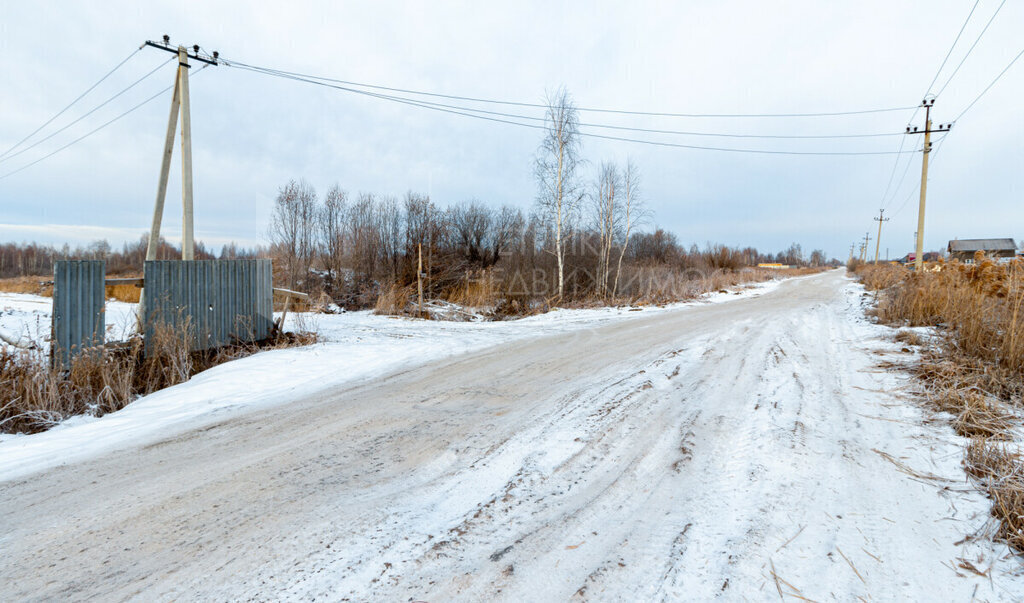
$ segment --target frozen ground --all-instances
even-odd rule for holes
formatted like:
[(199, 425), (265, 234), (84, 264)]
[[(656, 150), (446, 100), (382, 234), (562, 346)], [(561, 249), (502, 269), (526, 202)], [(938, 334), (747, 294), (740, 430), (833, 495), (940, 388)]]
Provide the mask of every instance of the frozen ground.
[[(0, 345), (6, 345), (6, 342), (15, 342), (21, 345), (34, 345), (44, 350), (48, 350), (51, 325), (52, 298), (28, 294), (0, 292)], [(136, 304), (108, 300), (105, 307), (106, 341), (122, 341), (127, 335), (134, 331)]]
[[(524, 338), (571, 331), (690, 306), (723, 302), (759, 295), (778, 287), (779, 280), (745, 286), (734, 292), (709, 294), (697, 301), (659, 307), (558, 310), (521, 320), (496, 322), (438, 322), (375, 315), (369, 311), (334, 314), (288, 313), (286, 329), (316, 330), (323, 342), (309, 347), (263, 352), (201, 373), (187, 382), (140, 399), (121, 411), (98, 418), (79, 415), (44, 433), (25, 435), (0, 434), (0, 481), (123, 447), (144, 444), (151, 438), (165, 438), (177, 431), (198, 428), (233, 413), (285, 403), (343, 384), (372, 380), (390, 372)], [(7, 337), (47, 349), (51, 323), (51, 299), (33, 295), (0, 293), (0, 327)], [(133, 331), (136, 304), (107, 301), (106, 314), (108, 341), (122, 338)]]
[[(900, 353), (887, 330), (864, 321), (862, 291), (838, 271), (790, 281), (735, 301), (644, 312), (569, 313), (513, 323), (440, 325), (359, 315), (330, 342), (307, 349), (267, 353), (216, 369), (101, 420), (0, 443), (3, 501), (0, 507), (0, 588), (4, 599), (424, 600), (765, 600), (792, 596), (815, 600), (1021, 600), (1024, 590), (1019, 563), (978, 533), (988, 517), (988, 502), (968, 485), (960, 467), (961, 443), (948, 427), (926, 419), (903, 390), (905, 377), (876, 368), (878, 361)], [(80, 455), (58, 443), (104, 432), (122, 433)], [(175, 407), (205, 410), (177, 420), (166, 413)], [(164, 408), (152, 418), (160, 429), (145, 430), (146, 414)], [(18, 446), (44, 442), (32, 455)]]

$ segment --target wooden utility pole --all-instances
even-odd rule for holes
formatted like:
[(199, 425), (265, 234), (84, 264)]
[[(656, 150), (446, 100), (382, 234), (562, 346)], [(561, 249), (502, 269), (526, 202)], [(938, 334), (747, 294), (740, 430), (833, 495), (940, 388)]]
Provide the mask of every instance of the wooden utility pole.
[(876, 239), (876, 252), (874, 262), (876, 264), (878, 263), (880, 246), (882, 223), (889, 220), (889, 218), (883, 218), (884, 209), (880, 209), (880, 214), (878, 218), (872, 218), (879, 222), (877, 238)]
[(151, 261), (156, 259), (159, 244), (162, 218), (177, 123), (180, 114), (182, 138), (182, 191), (183, 211), (182, 234), (182, 260), (194, 260), (194, 226), (191, 130), (188, 71), (190, 67), (189, 59), (211, 65), (218, 65), (218, 54), (215, 50), (211, 56), (199, 56), (199, 45), (192, 46), (192, 54), (183, 46), (171, 47), (169, 36), (164, 35), (162, 43), (147, 41), (145, 45), (176, 54), (178, 58), (178, 63), (164, 148), (152, 223), (147, 249), (146, 260)]
[(921, 270), (923, 266), (923, 246), (925, 211), (928, 162), (931, 146), (930, 136), (932, 132), (949, 132), (952, 124), (941, 125), (935, 130), (931, 129), (930, 110), (934, 103), (934, 99), (924, 99), (921, 106), (926, 107), (926, 122), (924, 131), (918, 131), (917, 127), (907, 127), (906, 133), (911, 134), (923, 133), (924, 137), (920, 194), (918, 222), (915, 250), (915, 270)]

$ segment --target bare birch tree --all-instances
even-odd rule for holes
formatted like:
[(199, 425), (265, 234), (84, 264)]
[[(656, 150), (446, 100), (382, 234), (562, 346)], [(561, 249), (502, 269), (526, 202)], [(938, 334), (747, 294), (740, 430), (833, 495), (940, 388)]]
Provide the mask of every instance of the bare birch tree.
[(622, 206), (623, 220), (623, 237), (611, 296), (616, 296), (618, 292), (619, 277), (621, 272), (623, 258), (627, 252), (627, 248), (631, 238), (631, 231), (646, 215), (646, 210), (640, 198), (640, 178), (639, 171), (632, 159), (628, 158), (622, 174), (623, 200)]
[(618, 238), (621, 223), (620, 198), (620, 177), (616, 164), (606, 162), (601, 164), (592, 195), (592, 200), (595, 224), (599, 242), (597, 270), (594, 276), (596, 294), (600, 297), (608, 297), (611, 266), (611, 256), (614, 245)]
[(557, 292), (559, 300), (564, 296), (565, 249), (569, 223), (582, 197), (577, 180), (577, 168), (580, 161), (580, 141), (578, 112), (568, 91), (561, 87), (557, 92), (548, 95), (545, 122), (546, 131), (535, 162), (535, 174), (539, 183), (539, 202), (553, 228), (554, 236), (554, 253), (557, 263)]

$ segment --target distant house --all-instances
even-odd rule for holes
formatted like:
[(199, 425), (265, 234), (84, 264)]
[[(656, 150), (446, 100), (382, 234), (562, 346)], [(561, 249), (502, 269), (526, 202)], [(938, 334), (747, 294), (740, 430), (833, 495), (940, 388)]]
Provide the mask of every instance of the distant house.
[[(933, 251), (923, 253), (923, 262), (935, 262), (939, 260), (941, 256), (939, 252)], [(916, 253), (911, 252), (896, 261), (904, 264), (913, 263), (916, 257)]]
[(976, 252), (981, 251), (987, 256), (993, 258), (1014, 258), (1017, 253), (1017, 246), (1013, 238), (993, 238), (989, 239), (959, 239), (949, 241), (947, 250), (951, 259), (955, 259), (968, 263), (972, 262)]

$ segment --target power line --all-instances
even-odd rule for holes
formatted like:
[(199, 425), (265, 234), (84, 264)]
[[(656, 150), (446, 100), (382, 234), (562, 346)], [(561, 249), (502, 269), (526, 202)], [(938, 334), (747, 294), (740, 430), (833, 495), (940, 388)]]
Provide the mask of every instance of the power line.
[[(831, 139), (903, 136), (900, 132), (866, 133), (860, 134), (793, 135), (776, 135), (744, 134), (643, 128), (596, 123), (580, 122), (580, 126), (615, 130), (676, 135), (735, 138), (776, 139)], [(391, 95), (380, 94), (379, 97), (391, 100), (398, 99), (425, 105), (430, 105), (449, 109), (538, 122), (544, 122), (545, 118), (515, 113), (509, 113), (414, 99)], [(269, 68), (235, 65), (243, 69), (303, 81), (316, 80), (319, 78), (308, 78)], [(348, 87), (342, 87), (345, 91), (362, 92)]]
[(913, 162), (916, 151), (915, 149), (915, 153), (908, 155), (906, 165), (901, 175), (901, 176), (892, 192), (892, 196), (887, 200), (883, 207), (887, 207), (897, 195), (906, 177)]
[[(963, 33), (978, 5), (981, 0), (975, 0), (974, 4), (964, 21), (948, 51), (936, 72), (925, 93), (926, 98), (930, 95), (932, 88), (937, 80)], [(894, 162), (887, 185), (882, 197), (883, 203), (883, 208), (887, 207), (891, 200), (888, 196), (893, 180), (899, 164), (899, 156), (897, 156)], [(912, 156), (908, 158), (907, 165), (893, 193), (894, 199), (909, 169), (912, 158)], [(906, 138), (902, 138), (900, 144), (898, 151), (902, 151)], [(920, 105), (915, 110), (910, 119), (912, 123), (920, 107)]]
[[(899, 214), (913, 196), (913, 194), (919, 190), (918, 188), (912, 187), (907, 196), (898, 208), (890, 216), (894, 217)], [(950, 135), (946, 134), (936, 142), (936, 146), (935, 150), (931, 152), (931, 162), (933, 167), (939, 152), (942, 147), (944, 140)], [(908, 169), (911, 162), (913, 161), (908, 161)], [(907, 174), (905, 170), (904, 175)]]
[[(432, 103), (356, 89), (285, 72), (236, 63), (223, 63), (253, 72), (271, 76), (294, 80), (412, 106), (478, 119), (536, 129), (545, 130), (545, 126), (472, 113), (463, 108), (437, 103)], [(715, 147), (655, 141), (597, 134), (589, 132), (580, 132), (581, 136), (666, 147), (761, 154), (810, 155), (886, 155), (897, 154), (890, 151), (848, 152), (838, 151), (832, 152), (788, 151)]]
[(904, 135), (901, 139), (893, 165), (885, 190), (882, 196), (882, 207), (885, 208), (885, 202), (888, 197), (888, 194), (892, 184), (900, 159), (899, 153), (901, 153), (905, 144), (906, 136)]
[[(245, 67), (260, 70), (268, 70), (280, 74), (362, 88), (456, 100), (493, 104), (538, 108), (546, 108), (545, 104), (490, 99), (430, 92), (371, 84), (357, 82), (276, 69), (265, 68), (247, 64), (240, 61), (224, 61), (228, 66)], [(708, 118), (775, 118), (798, 117), (822, 117), (865, 114), (908, 110), (916, 107), (898, 107), (848, 111), (809, 113), (749, 114), (705, 114), (640, 111), (585, 107), (576, 107), (579, 112), (588, 112), (665, 117)]]
[[(41, 157), (30, 163), (10, 172), (3, 174), (0, 178), (1, 180), (27, 169), (85, 139), (135, 111), (164, 94), (173, 88), (173, 85), (164, 88), (152, 96), (146, 99), (94, 129), (48, 154)], [(207, 65), (203, 65), (192, 77), (194, 77), (206, 69)]]
[(996, 77), (954, 120), (954, 122), (958, 120), (982, 98), (994, 85), (1024, 53), (1024, 49), (1023, 48)]
[(975, 10), (980, 0), (976, 0), (972, 8), (960, 29), (950, 48), (935, 74), (932, 81), (929, 85), (926, 93), (926, 97), (930, 92), (942, 70), (963, 33)]
[(972, 45), (943, 86), (936, 95), (936, 97), (940, 96), (958, 72), (960, 68), (971, 54), (976, 45), (978, 44), (989, 27), (999, 13), (1006, 1), (1007, 0), (1002, 0), (1002, 1)]
[(59, 117), (115, 72), (138, 53), (142, 50), (142, 46), (131, 53), (66, 106), (51, 117), (40, 126), (5, 151), (0, 155), (0, 159), (4, 158), (15, 149), (40, 131)]
[(171, 61), (176, 59), (172, 57), (159, 65), (128, 86), (107, 99), (83, 115), (43, 138), (18, 151), (0, 159), (0, 163), (7, 161), (30, 150), (43, 143), (73, 126), (131, 89), (157, 72), (161, 68)]

